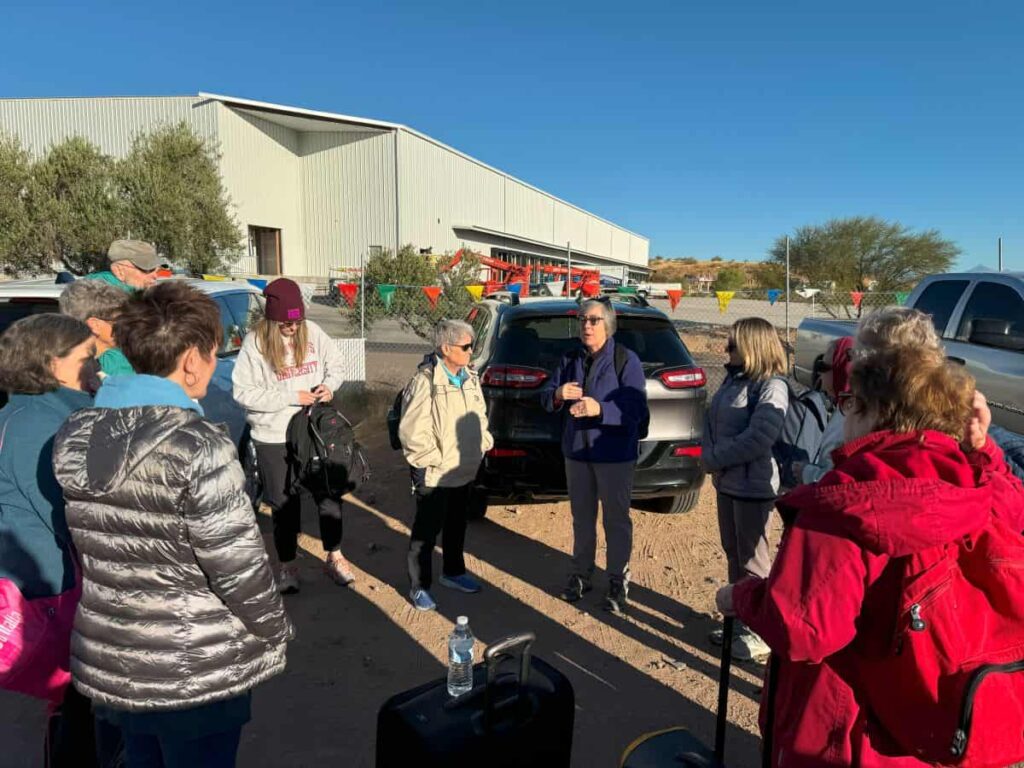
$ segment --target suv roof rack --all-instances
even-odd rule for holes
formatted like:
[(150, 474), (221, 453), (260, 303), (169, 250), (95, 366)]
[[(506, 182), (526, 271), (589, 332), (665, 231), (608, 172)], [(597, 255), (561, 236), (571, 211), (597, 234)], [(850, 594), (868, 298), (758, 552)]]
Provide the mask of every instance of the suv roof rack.
[(646, 299), (642, 296), (630, 294), (602, 295), (590, 297), (584, 296), (579, 292), (576, 297), (577, 304), (581, 304), (585, 301), (597, 301), (611, 305), (613, 303), (620, 303), (642, 308), (650, 306)]

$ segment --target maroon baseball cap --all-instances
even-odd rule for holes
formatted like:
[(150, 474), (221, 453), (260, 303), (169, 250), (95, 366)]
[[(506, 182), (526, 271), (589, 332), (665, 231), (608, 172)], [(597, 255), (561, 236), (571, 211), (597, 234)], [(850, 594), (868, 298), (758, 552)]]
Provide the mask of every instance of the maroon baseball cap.
[(277, 322), (285, 322), (302, 321), (305, 317), (304, 301), (301, 290), (295, 282), (286, 278), (278, 278), (266, 286), (262, 294), (266, 297), (265, 315), (269, 320)]

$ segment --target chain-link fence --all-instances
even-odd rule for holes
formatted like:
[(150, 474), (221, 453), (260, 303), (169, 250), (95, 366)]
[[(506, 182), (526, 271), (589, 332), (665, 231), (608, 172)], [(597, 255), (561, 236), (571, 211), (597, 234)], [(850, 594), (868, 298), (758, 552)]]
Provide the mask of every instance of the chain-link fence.
[[(461, 285), (449, 290), (439, 286), (365, 285), (359, 282), (326, 284), (307, 281), (301, 283), (308, 302), (308, 317), (334, 338), (342, 340), (346, 355), (362, 356), (362, 362), (352, 359), (350, 369), (359, 373), (370, 391), (390, 393), (405, 384), (432, 345), (428, 338), (433, 325), (443, 317), (467, 318), (483, 291)], [(814, 292), (792, 293), (787, 307), (784, 293), (760, 289), (708, 294), (694, 293), (671, 298), (659, 294), (646, 298), (650, 305), (664, 312), (673, 323), (697, 364), (705, 369), (711, 393), (724, 381), (725, 347), (729, 328), (738, 318), (754, 316), (765, 318), (779, 330), (780, 337), (792, 352), (797, 328), (806, 317), (854, 320), (875, 309), (903, 303), (906, 294), (871, 292), (859, 294)]]

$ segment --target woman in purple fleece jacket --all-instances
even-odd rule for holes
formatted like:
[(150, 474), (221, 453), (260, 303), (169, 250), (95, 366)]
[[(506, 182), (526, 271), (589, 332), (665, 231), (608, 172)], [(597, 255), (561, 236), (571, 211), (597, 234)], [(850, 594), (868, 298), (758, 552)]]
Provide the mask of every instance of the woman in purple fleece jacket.
[(573, 522), (573, 547), (572, 572), (561, 598), (574, 603), (590, 590), (595, 558), (597, 507), (601, 501), (607, 544), (607, 570), (610, 582), (604, 608), (619, 614), (626, 609), (632, 537), (630, 504), (641, 422), (647, 418), (646, 379), (637, 354), (624, 348), (626, 365), (616, 365), (615, 314), (609, 303), (595, 300), (582, 303), (579, 316), (582, 348), (565, 355), (541, 395), (546, 410), (565, 413), (562, 444)]

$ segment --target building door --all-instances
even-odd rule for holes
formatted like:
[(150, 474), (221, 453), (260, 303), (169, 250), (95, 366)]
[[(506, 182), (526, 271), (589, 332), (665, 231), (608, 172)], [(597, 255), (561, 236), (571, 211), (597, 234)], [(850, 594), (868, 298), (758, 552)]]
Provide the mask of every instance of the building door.
[(250, 226), (249, 230), (250, 242), (256, 258), (257, 273), (267, 275), (279, 275), (281, 271), (282, 256), (281, 249), (281, 229)]

